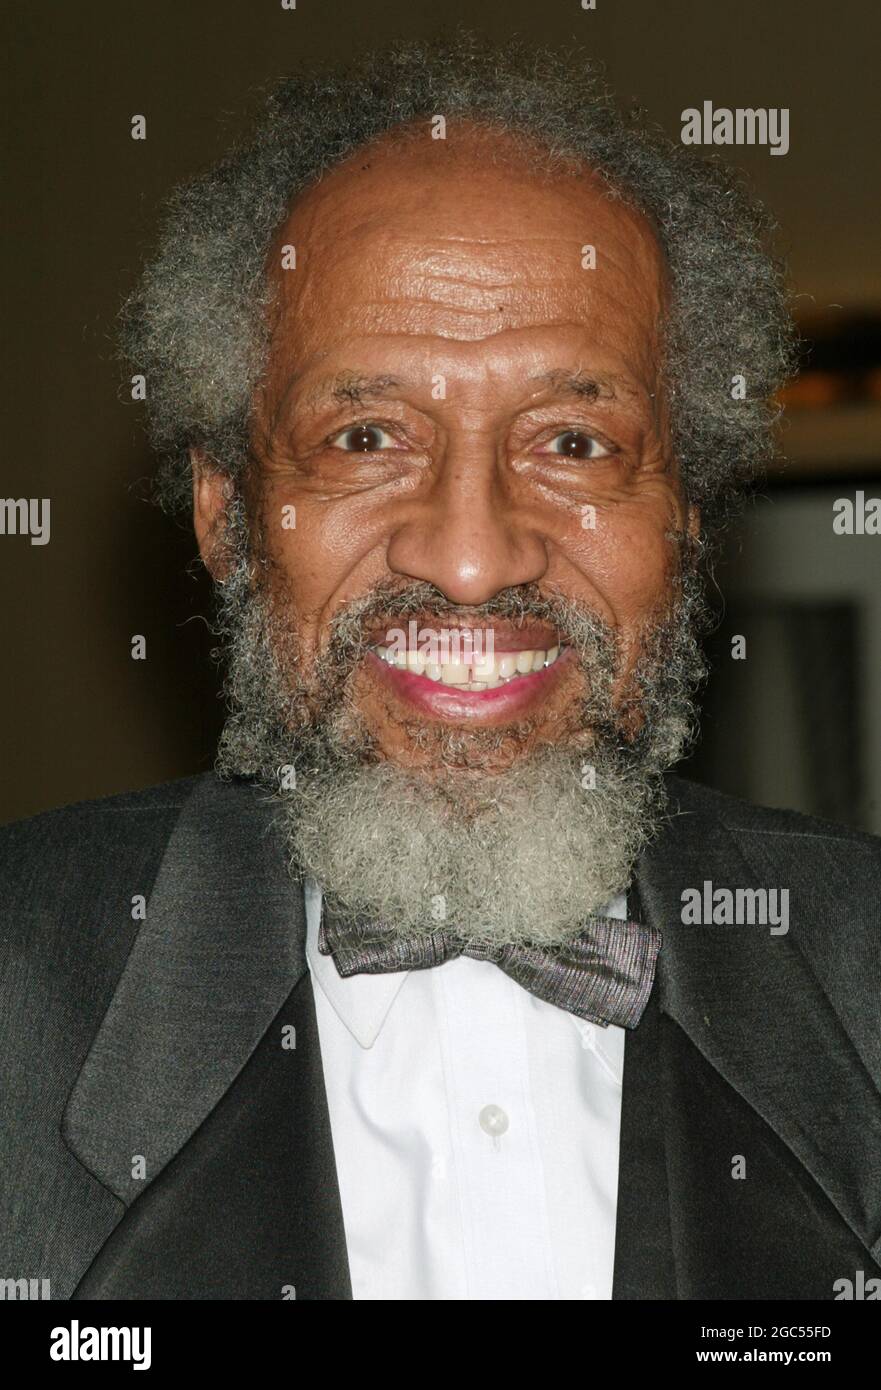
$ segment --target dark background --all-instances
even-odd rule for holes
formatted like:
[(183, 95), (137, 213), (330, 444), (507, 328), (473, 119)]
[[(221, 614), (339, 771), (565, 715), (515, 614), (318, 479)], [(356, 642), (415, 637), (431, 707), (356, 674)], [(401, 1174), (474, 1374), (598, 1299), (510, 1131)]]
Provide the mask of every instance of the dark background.
[[(881, 694), (881, 538), (831, 538), (831, 501), (862, 487), (878, 496), (881, 274), (876, 260), (879, 20), (868, 0), (743, 0), (598, 0), (595, 12), (572, 0), (415, 3), (411, 0), (298, 0), (296, 11), (283, 11), (279, 0), (155, 0), (151, 3), (20, 3), (5, 7), (4, 315), (2, 492), (9, 497), (52, 497), (51, 542), (35, 547), (23, 536), (0, 536), (3, 593), (0, 821), (71, 801), (149, 784), (209, 767), (221, 713), (205, 621), (209, 595), (191, 537), (142, 500), (151, 462), (114, 353), (115, 315), (154, 236), (161, 201), (176, 181), (215, 160), (254, 112), (258, 89), (298, 60), (331, 60), (398, 35), (446, 31), (459, 19), (492, 35), (521, 34), (549, 44), (579, 39), (602, 61), (622, 103), (636, 102), (678, 139), (681, 110), (710, 98), (716, 106), (790, 108), (790, 152), (773, 158), (766, 148), (727, 148), (723, 157), (746, 169), (779, 223), (799, 308), (812, 336), (805, 390), (793, 396), (784, 443), (788, 461), (732, 536), (718, 577), (728, 602), (716, 639), (703, 742), (690, 772), (727, 790), (880, 829), (881, 750), (875, 725)], [(731, 634), (748, 636), (748, 660), (730, 660)], [(130, 659), (132, 634), (147, 637), (147, 661)], [(134, 114), (147, 116), (147, 141), (129, 138)]]

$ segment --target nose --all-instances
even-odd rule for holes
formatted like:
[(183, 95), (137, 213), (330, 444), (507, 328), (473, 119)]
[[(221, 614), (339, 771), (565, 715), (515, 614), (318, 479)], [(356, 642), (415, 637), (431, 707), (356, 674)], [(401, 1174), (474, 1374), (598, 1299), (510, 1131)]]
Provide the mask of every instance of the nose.
[(470, 457), (448, 457), (429, 494), (416, 505), (412, 513), (394, 531), (387, 550), (387, 564), (393, 573), (432, 583), (453, 603), (471, 607), (488, 601), (502, 589), (540, 580), (546, 572), (548, 560), (545, 542), (523, 508), (515, 504), (495, 469), (473, 453)]

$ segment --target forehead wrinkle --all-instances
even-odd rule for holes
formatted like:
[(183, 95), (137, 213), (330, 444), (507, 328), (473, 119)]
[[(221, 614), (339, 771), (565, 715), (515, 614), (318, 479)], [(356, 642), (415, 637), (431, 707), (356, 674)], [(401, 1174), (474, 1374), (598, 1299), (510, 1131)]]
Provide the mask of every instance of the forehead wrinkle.
[[(457, 337), (457, 325), (462, 325), (462, 337), (489, 336), (522, 321), (524, 326), (542, 321), (543, 327), (558, 325), (563, 309), (568, 319), (574, 311), (582, 323), (591, 322), (601, 310), (608, 320), (620, 322), (626, 330), (650, 337), (663, 307), (659, 284), (646, 283), (635, 289), (628, 277), (619, 272), (613, 279), (593, 280), (578, 271), (563, 281), (545, 277), (502, 277), (497, 270), (478, 267), (475, 275), (420, 272), (411, 267), (386, 269), (378, 285), (357, 284), (349, 295), (348, 312), (365, 331), (386, 331), (394, 326), (404, 332), (425, 331), (427, 312), (439, 315), (433, 325), (439, 337)], [(320, 323), (317, 304), (309, 304), (315, 290), (312, 286), (296, 308), (316, 314), (316, 323)], [(483, 325), (479, 336), (475, 331), (479, 323)]]
[[(517, 317), (505, 306), (467, 307), (461, 304), (443, 304), (436, 300), (365, 300), (359, 306), (357, 328), (359, 335), (391, 334), (414, 339), (433, 338), (439, 342), (468, 344), (487, 343), (513, 332), (543, 331), (576, 327), (583, 332), (591, 328), (591, 319), (572, 320), (571, 307), (549, 302), (550, 296), (534, 299), (529, 307), (530, 315), (526, 322), (511, 321)], [(433, 310), (430, 331), (426, 329), (425, 308)]]
[[(423, 308), (446, 311), (449, 318), (497, 321), (500, 328), (488, 330), (485, 337), (510, 326), (512, 313), (505, 305), (497, 302), (497, 295), (489, 296), (487, 302), (480, 304), (466, 304), (453, 295), (445, 296), (438, 295), (433, 297), (417, 296), (390, 297), (383, 299), (367, 299), (362, 302), (363, 324), (368, 329), (389, 324), (389, 309), (393, 308), (399, 312), (395, 322), (403, 332), (413, 332), (409, 325), (413, 312)], [(439, 318), (432, 326), (432, 331), (443, 338), (457, 335), (443, 332)], [(553, 326), (554, 320), (544, 318), (532, 321), (538, 326)], [(415, 319), (416, 331), (424, 330), (425, 320), (421, 315)], [(546, 301), (534, 305), (534, 313), (545, 309)], [(532, 323), (517, 326), (527, 327)]]
[(400, 241), (406, 249), (415, 241), (425, 249), (426, 254), (449, 252), (456, 255), (460, 250), (471, 246), (486, 247), (502, 247), (539, 244), (552, 246), (561, 241), (571, 241), (577, 244), (577, 238), (552, 234), (529, 233), (519, 231), (491, 236), (470, 236), (453, 232), (437, 234), (435, 241), (418, 236), (414, 232), (408, 233), (389, 231), (387, 238), (388, 242), (393, 244)]
[[(523, 308), (530, 304), (558, 301), (564, 297), (559, 281), (531, 277), (527, 282), (513, 278), (507, 279), (460, 275), (410, 273), (388, 278), (383, 299), (364, 301), (368, 303), (448, 305), (461, 308), (463, 312), (483, 312), (500, 308), (499, 296), (516, 296), (516, 306)], [(571, 287), (569, 295), (573, 302), (584, 301), (591, 293), (590, 286)]]
[(573, 248), (573, 256), (581, 248), (582, 240), (575, 236), (545, 235), (526, 236), (514, 230), (487, 237), (450, 236), (439, 239), (430, 239), (414, 234), (402, 235), (388, 234), (383, 239), (383, 247), (391, 263), (401, 262), (408, 268), (424, 274), (469, 274), (481, 280), (500, 272), (495, 262), (500, 259), (520, 267), (526, 262), (531, 263), (549, 257), (556, 263), (567, 248)]
[[(555, 250), (544, 256), (529, 252), (514, 241), (495, 241), (492, 256), (485, 248), (478, 254), (463, 248), (460, 255), (440, 253), (420, 245), (412, 246), (407, 256), (376, 254), (366, 256), (387, 300), (407, 300), (415, 303), (455, 297), (462, 294), (474, 298), (512, 292), (519, 295), (581, 296), (594, 293), (599, 286), (585, 278), (581, 265), (582, 241), (546, 241)], [(634, 277), (642, 282), (643, 293), (653, 299), (660, 298), (654, 276), (643, 274), (639, 259), (628, 246), (603, 249), (606, 274), (613, 271), (628, 290)], [(365, 266), (365, 247), (338, 248), (337, 272), (347, 276), (352, 265), (359, 275)]]
[(486, 256), (499, 257), (516, 264), (550, 259), (556, 264), (570, 252), (577, 263), (583, 244), (599, 242), (605, 258), (629, 275), (637, 268), (655, 274), (663, 268), (664, 255), (652, 229), (621, 215), (626, 212), (617, 205), (596, 210), (580, 208), (576, 217), (571, 207), (558, 217), (558, 224), (565, 219), (569, 224), (544, 233), (511, 223), (504, 225), (504, 211), (492, 206), (483, 220), (496, 222), (489, 235), (434, 230), (426, 226), (424, 211), (412, 227), (398, 229), (388, 214), (354, 222), (349, 211), (343, 225), (313, 229), (324, 245), (329, 237), (345, 258), (350, 249), (362, 260), (365, 245), (372, 245), (372, 257), (418, 269), (449, 260), (454, 270), (476, 258), (481, 272), (487, 267)]

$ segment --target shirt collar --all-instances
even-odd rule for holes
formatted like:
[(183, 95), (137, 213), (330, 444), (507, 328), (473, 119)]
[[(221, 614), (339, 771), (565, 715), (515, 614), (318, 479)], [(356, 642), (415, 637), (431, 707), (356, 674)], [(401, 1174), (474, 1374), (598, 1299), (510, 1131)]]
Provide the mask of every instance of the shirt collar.
[[(320, 886), (310, 879), (304, 885), (306, 920), (306, 956), (310, 971), (340, 1020), (359, 1044), (367, 1050), (373, 1046), (396, 999), (408, 976), (408, 971), (353, 975), (346, 978), (340, 976), (330, 955), (323, 955), (317, 947), (322, 907), (322, 892)], [(598, 1056), (620, 1084), (622, 1075), (624, 1030), (611, 1025), (605, 1029), (568, 1014), (581, 1039), (583, 1047)], [(626, 895), (621, 894), (604, 907), (601, 914), (625, 920), (627, 915)]]
[(373, 975), (361, 974), (341, 978), (331, 955), (323, 955), (317, 947), (322, 905), (321, 887), (307, 879), (305, 886), (306, 932), (306, 956), (311, 973), (339, 1018), (361, 1047), (368, 1049), (372, 1047), (399, 992), (410, 972), (391, 972)]

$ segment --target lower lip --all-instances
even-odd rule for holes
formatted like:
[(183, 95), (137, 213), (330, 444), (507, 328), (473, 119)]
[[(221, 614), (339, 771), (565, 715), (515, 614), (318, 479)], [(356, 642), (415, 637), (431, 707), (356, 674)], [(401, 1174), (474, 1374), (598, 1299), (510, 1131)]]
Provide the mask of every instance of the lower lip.
[(393, 666), (369, 651), (366, 656), (378, 678), (402, 701), (437, 719), (454, 721), (471, 720), (504, 720), (526, 713), (533, 705), (546, 698), (559, 679), (560, 671), (570, 658), (571, 649), (564, 649), (552, 664), (537, 672), (515, 678), (506, 684), (483, 691), (465, 691)]

